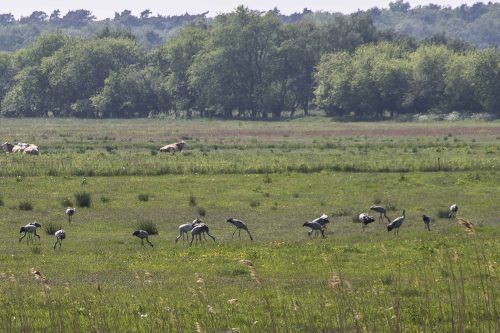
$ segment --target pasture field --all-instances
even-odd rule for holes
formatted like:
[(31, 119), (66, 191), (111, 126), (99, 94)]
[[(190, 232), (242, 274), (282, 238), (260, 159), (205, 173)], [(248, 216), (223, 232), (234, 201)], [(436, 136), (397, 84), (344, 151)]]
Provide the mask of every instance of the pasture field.
[[(500, 209), (500, 122), (391, 123), (337, 123), (321, 117), (282, 122), (135, 120), (94, 121), (67, 119), (0, 119), (0, 140), (35, 142), (40, 148), (41, 156), (0, 155), (0, 331), (107, 332), (500, 332)], [(388, 207), (391, 219), (406, 211), (406, 220), (398, 235), (386, 232), (385, 223), (374, 221), (364, 232), (355, 218), (375, 203)], [(216, 239), (190, 245), (182, 240), (175, 244), (178, 225), (196, 219), (201, 214)], [(308, 237), (301, 223), (325, 213), (331, 217), (326, 239)], [(140, 240), (131, 235), (139, 224), (150, 221), (156, 225), (160, 234), (149, 237), (155, 248), (141, 248)], [(41, 241), (18, 243), (19, 227), (35, 220), (42, 224)], [(76, 204), (75, 193), (90, 193), (91, 208), (78, 208), (70, 226), (64, 213), (67, 204)], [(187, 140), (190, 149), (182, 154), (158, 154), (156, 148), (179, 139)], [(246, 233), (231, 239), (235, 227), (224, 221), (231, 216), (246, 221), (256, 241), (250, 242)], [(459, 204), (458, 216), (476, 224), (474, 233), (445, 217), (449, 204)], [(61, 248), (52, 249), (55, 239), (44, 231), (48, 226), (64, 228), (68, 235)], [(431, 215), (431, 232), (424, 230), (421, 214)]]

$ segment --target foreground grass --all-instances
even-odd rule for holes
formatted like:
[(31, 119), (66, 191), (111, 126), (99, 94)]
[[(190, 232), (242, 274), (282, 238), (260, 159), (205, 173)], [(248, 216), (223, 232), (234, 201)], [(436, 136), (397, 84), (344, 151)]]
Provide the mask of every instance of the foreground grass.
[[(498, 123), (340, 124), (311, 119), (280, 123), (144, 120), (125, 121), (25, 120), (0, 119), (1, 140), (37, 142), (42, 148), (42, 156), (0, 155), (0, 331), (163, 332), (397, 332), (410, 331), (465, 332), (500, 331), (498, 264), (500, 260), (498, 201), (500, 194), (500, 128)], [(355, 218), (375, 203), (389, 207), (389, 217), (396, 218), (405, 208), (407, 217), (399, 236), (387, 232), (384, 223), (374, 222), (364, 233)], [(61, 248), (52, 249), (55, 239), (41, 231), (41, 241), (28, 244), (17, 242), (19, 227), (35, 220), (53, 229), (63, 227), (68, 235)], [(174, 243), (179, 224), (189, 222), (201, 215), (218, 241), (209, 240), (189, 247), (186, 242)], [(332, 217), (326, 239), (309, 239), (301, 223), (324, 213)], [(186, 154), (163, 155), (152, 153), (161, 144), (179, 139), (189, 140), (190, 149)], [(155, 248), (141, 248), (140, 240), (131, 236), (140, 223), (156, 225), (159, 235), (150, 237)], [(230, 239), (235, 227), (224, 221), (231, 216), (246, 221), (256, 241)], [(459, 204), (459, 216), (475, 223), (475, 233), (469, 233), (455, 221), (442, 218), (451, 203)], [(77, 192), (91, 208), (78, 208), (70, 226), (64, 213), (66, 207), (75, 205)], [(431, 233), (424, 230), (421, 214), (432, 216)]]
[[(409, 173), (402, 179), (400, 174), (340, 173), (311, 174), (133, 177), (91, 177), (83, 183), (81, 177), (52, 177), (0, 178), (4, 201), (1, 207), (0, 269), (1, 331), (50, 331), (230, 331), (233, 327), (243, 331), (409, 331), (422, 330), (478, 332), (498, 329), (498, 267), (500, 248), (496, 200), (499, 196), (498, 174), (479, 172), (472, 178), (466, 173)], [(367, 209), (375, 201), (396, 208), (388, 214), (394, 218), (405, 207), (408, 217), (398, 237), (387, 232), (383, 224), (376, 222), (363, 233), (359, 224), (352, 222), (354, 215)], [(69, 234), (61, 249), (52, 250), (53, 238), (42, 233), (42, 241), (29, 246), (17, 242), (17, 229), (33, 219), (62, 225)], [(173, 244), (178, 225), (196, 218), (200, 206), (206, 210), (206, 221), (217, 239), (189, 247), (185, 243)], [(92, 208), (78, 209), (71, 226), (67, 225), (61, 200), (81, 191), (91, 193), (93, 200)], [(324, 212), (333, 216), (327, 239), (309, 239), (301, 223)], [(457, 222), (437, 218), (437, 214), (451, 202), (461, 202), (460, 216), (476, 223), (476, 234), (468, 234)], [(155, 221), (160, 234), (151, 238), (155, 248), (141, 248), (139, 240), (130, 235), (141, 219)], [(231, 215), (246, 220), (256, 241), (230, 239), (234, 228), (224, 221)], [(420, 219), (422, 212), (433, 216), (432, 232), (426, 232)], [(14, 204), (22, 198), (33, 203), (33, 211), (19, 211)], [(148, 202), (137, 199), (139, 193), (149, 193)], [(41, 272), (46, 282), (32, 273), (32, 268)], [(251, 260), (253, 267), (249, 267), (240, 260)], [(196, 197), (196, 207), (191, 204), (192, 196)], [(260, 201), (252, 208), (251, 201)]]

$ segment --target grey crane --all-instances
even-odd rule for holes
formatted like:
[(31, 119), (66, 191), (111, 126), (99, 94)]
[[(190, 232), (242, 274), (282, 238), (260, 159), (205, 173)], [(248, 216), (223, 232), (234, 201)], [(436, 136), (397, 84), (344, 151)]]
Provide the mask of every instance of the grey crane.
[(370, 210), (372, 210), (376, 212), (380, 213), (379, 220), (383, 220), (383, 216), (387, 219), (389, 223), (391, 222), (389, 218), (386, 214), (387, 211), (385, 207), (374, 205), (373, 204), (370, 208)]
[(227, 219), (227, 223), (228, 222), (234, 225), (236, 228), (232, 235), (232, 239), (234, 238), (234, 234), (235, 234), (237, 230), (239, 233), (239, 238), (241, 241), (241, 230), (245, 230), (248, 234), (250, 238), (251, 241), (253, 241), (253, 238), (250, 233), (247, 226), (243, 221), (235, 219), (231, 217), (232, 218)]
[(206, 224), (202, 223), (197, 225), (191, 230), (191, 237), (190, 246), (191, 246), (194, 239), (197, 238), (197, 242), (199, 238), (200, 242), (201, 240), (201, 235), (206, 236), (203, 234), (206, 234), (213, 239), (214, 243), (215, 241), (215, 237), (209, 234), (209, 228)]
[(305, 221), (303, 225), (304, 227), (308, 227), (312, 229), (309, 231), (308, 232), (309, 237), (311, 237), (312, 232), (315, 231), (319, 231), (321, 234), (322, 238), (325, 238), (324, 232), (324, 228), (320, 223), (316, 222), (309, 221)]
[(450, 218), (450, 219), (454, 217), (456, 218), (456, 213), (457, 215), (458, 209), (459, 209), (457, 204), (453, 204), (449, 207), (449, 211), (448, 218)]
[(427, 215), (423, 214), (425, 215), (422, 215), (423, 222), (424, 222), (426, 230), (430, 231), (430, 225), (431, 217)]
[(310, 222), (316, 222), (323, 226), (324, 230), (328, 229), (327, 228), (327, 224), (330, 223), (330, 222), (327, 215), (326, 214), (322, 214), (320, 217), (313, 220)]
[(184, 236), (188, 237), (187, 238), (188, 241), (189, 239), (189, 237), (188, 232), (192, 230), (196, 225), (203, 223), (203, 222), (201, 219), (197, 218), (190, 223), (183, 224), (179, 226), (179, 234), (176, 238), (175, 240), (175, 244), (182, 236), (183, 242), (184, 240)]
[(144, 246), (144, 239), (146, 239), (146, 240), (151, 247), (153, 247), (153, 244), (149, 241), (148, 236), (149, 238), (149, 234), (147, 231), (143, 230), (135, 230), (132, 235), (137, 237), (141, 239), (141, 245)]
[(54, 235), (56, 237), (56, 241), (53, 247), (55, 249), (57, 244), (59, 243), (60, 248), (62, 244), (62, 239), (63, 241), (66, 237), (66, 233), (63, 229), (59, 229), (61, 230), (56, 231)]
[(395, 219), (387, 225), (387, 229), (389, 233), (392, 229), (397, 229), (395, 233), (399, 234), (399, 229), (404, 222), (405, 218), (405, 210), (403, 210), (403, 215)]
[(70, 224), (72, 220), (72, 217), (76, 211), (76, 208), (70, 207), (68, 207), (65, 212), (68, 217), (68, 220), (69, 224)]
[(32, 241), (32, 234), (37, 237), (40, 241), (40, 237), (36, 232), (38, 228), (41, 228), (41, 224), (35, 221), (31, 223), (24, 226), (20, 228), (20, 233), (24, 233), (24, 235), (23, 236), (19, 238), (19, 242), (21, 242), (23, 238), (27, 235), (28, 235), (27, 242), (29, 242), (30, 238)]
[(375, 220), (375, 218), (365, 213), (361, 213), (358, 218), (359, 222), (362, 223), (363, 231), (365, 231), (366, 226), (370, 223), (374, 222)]

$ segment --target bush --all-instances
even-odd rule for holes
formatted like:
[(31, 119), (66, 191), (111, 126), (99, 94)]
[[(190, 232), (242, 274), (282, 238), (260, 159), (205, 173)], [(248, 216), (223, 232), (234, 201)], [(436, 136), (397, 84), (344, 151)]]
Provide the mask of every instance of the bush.
[(110, 198), (105, 196), (103, 196), (100, 198), (101, 202), (106, 203), (108, 203), (110, 200)]
[(261, 202), (260, 204), (260, 201), (256, 200), (252, 200), (250, 203), (250, 207), (254, 208), (260, 206)]
[(196, 206), (197, 206), (197, 198), (192, 194), (191, 193), (189, 200), (189, 206), (193, 207)]
[(199, 216), (204, 217), (206, 216), (206, 210), (204, 208), (200, 207), (199, 206), (198, 211)]
[(91, 194), (87, 192), (79, 192), (75, 194), (76, 204), (79, 207), (85, 207), (90, 208), (91, 206)]
[(57, 231), (61, 229), (62, 229), (61, 225), (57, 225), (51, 222), (46, 224), (45, 223), (44, 230), (47, 235), (52, 235), (52, 237), (55, 233)]
[(138, 222), (137, 227), (137, 229), (148, 231), (149, 235), (156, 235), (158, 234), (158, 230), (156, 225), (152, 220), (148, 220), (142, 219)]
[(149, 194), (143, 193), (144, 194), (139, 194), (138, 196), (138, 200), (141, 201), (145, 202), (148, 201), (149, 201)]
[(266, 174), (263, 180), (263, 182), (267, 184), (272, 183), (272, 178), (268, 175), (270, 174)]
[(19, 210), (23, 210), (28, 211), (33, 210), (33, 206), (30, 202), (26, 201), (24, 201), (19, 204)]
[(449, 211), (447, 210), (439, 209), (441, 210), (438, 210), (437, 214), (435, 214), (439, 217), (437, 218), (448, 218)]
[(3, 199), (0, 195), (0, 206), (3, 206), (4, 204)]

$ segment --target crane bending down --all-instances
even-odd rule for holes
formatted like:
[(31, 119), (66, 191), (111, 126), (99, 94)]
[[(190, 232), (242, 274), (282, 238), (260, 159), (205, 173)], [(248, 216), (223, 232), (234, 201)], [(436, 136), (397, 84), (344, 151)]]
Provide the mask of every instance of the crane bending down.
[(424, 214), (423, 216), (422, 214), (422, 218), (425, 225), (426, 230), (430, 231), (430, 223), (431, 219), (430, 216)]
[(389, 223), (391, 222), (389, 218), (386, 214), (387, 211), (385, 207), (373, 205), (370, 208), (370, 210), (372, 210), (376, 212), (380, 213), (379, 220), (383, 220), (383, 216), (387, 219)]
[(320, 224), (324, 228), (325, 232), (327, 228), (327, 224), (330, 223), (329, 218), (328, 220), (328, 215), (324, 214), (323, 213), (320, 217), (313, 220), (310, 222), (315, 222)]
[(322, 238), (325, 238), (324, 232), (324, 228), (321, 224), (317, 223), (319, 222), (305, 221), (303, 225), (303, 226), (311, 228), (310, 232), (309, 230), (308, 233), (309, 237), (311, 237), (312, 232), (315, 231), (319, 231), (321, 234)]
[(57, 231), (56, 231), (54, 235), (56, 237), (56, 241), (53, 247), (55, 249), (58, 242), (61, 248), (62, 243), (62, 239), (63, 241), (66, 237), (66, 232), (62, 229)]
[(184, 236), (187, 236), (187, 240), (189, 241), (189, 237), (188, 232), (192, 230), (196, 225), (203, 223), (202, 219), (196, 218), (193, 222), (185, 224), (180, 225), (179, 228), (179, 235), (176, 237), (175, 242), (176, 243), (182, 236), (183, 242), (184, 240)]
[(375, 220), (375, 218), (365, 213), (361, 213), (358, 218), (359, 222), (362, 223), (363, 231), (365, 231), (366, 226), (370, 223), (374, 222)]
[(72, 217), (76, 211), (76, 208), (70, 207), (68, 207), (65, 212), (68, 217), (68, 221), (70, 225), (71, 224), (72, 218)]
[(37, 229), (41, 227), (41, 224), (35, 221), (35, 222), (30, 223), (20, 228), (20, 233), (24, 233), (24, 235), (23, 236), (19, 238), (19, 242), (21, 242), (23, 238), (27, 235), (28, 235), (27, 239), (27, 243), (29, 243), (30, 238), (32, 241), (33, 237), (32, 234), (37, 237), (40, 241), (40, 236), (36, 233)]
[(141, 244), (144, 248), (144, 239), (146, 239), (146, 240), (151, 247), (153, 247), (153, 244), (149, 241), (148, 236), (149, 238), (149, 234), (147, 231), (143, 230), (135, 230), (132, 235), (137, 237), (141, 239)]
[(201, 241), (201, 235), (203, 234), (204, 237), (205, 232), (209, 237), (211, 237), (215, 243), (215, 237), (209, 234), (209, 228), (206, 224), (202, 223), (197, 225), (191, 230), (192, 237), (191, 235), (190, 247), (191, 246), (194, 239), (197, 238), (197, 242), (199, 237), (200, 241)]
[(235, 234), (237, 230), (239, 233), (239, 238), (241, 241), (241, 230), (245, 230), (248, 234), (251, 241), (253, 241), (253, 238), (249, 231), (247, 226), (244, 222), (233, 218), (230, 218), (226, 221), (234, 225), (236, 228), (232, 235), (232, 239), (234, 238), (234, 234)]
[(449, 211), (448, 218), (450, 218), (450, 219), (454, 217), (456, 218), (456, 215), (458, 211), (458, 207), (457, 204), (454, 204), (449, 207)]
[(403, 210), (403, 215), (395, 219), (390, 223), (387, 226), (388, 233), (389, 232), (394, 229), (397, 229), (395, 233), (399, 234), (399, 230), (400, 226), (404, 223), (405, 217), (405, 210)]

